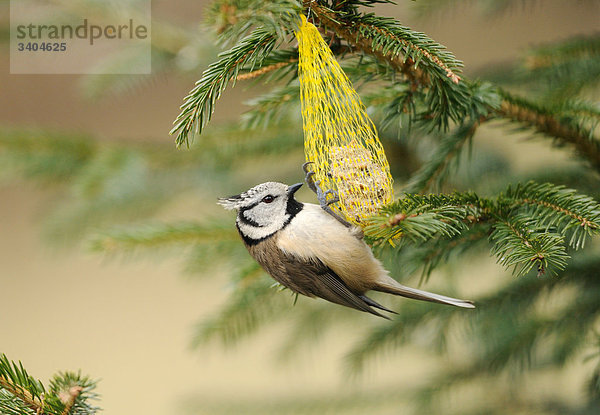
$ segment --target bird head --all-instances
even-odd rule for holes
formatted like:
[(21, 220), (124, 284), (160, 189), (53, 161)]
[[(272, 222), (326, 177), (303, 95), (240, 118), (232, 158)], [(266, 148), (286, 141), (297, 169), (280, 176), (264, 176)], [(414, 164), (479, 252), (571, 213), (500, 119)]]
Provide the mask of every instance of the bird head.
[(294, 193), (301, 187), (302, 183), (289, 186), (285, 184), (276, 182), (267, 182), (258, 185), (238, 195), (231, 196), (218, 199), (218, 203), (226, 209), (231, 210), (236, 210), (238, 214), (237, 223), (241, 231), (247, 231), (246, 235), (253, 237), (260, 236), (261, 238), (273, 233), (285, 226), (302, 205), (294, 199)]

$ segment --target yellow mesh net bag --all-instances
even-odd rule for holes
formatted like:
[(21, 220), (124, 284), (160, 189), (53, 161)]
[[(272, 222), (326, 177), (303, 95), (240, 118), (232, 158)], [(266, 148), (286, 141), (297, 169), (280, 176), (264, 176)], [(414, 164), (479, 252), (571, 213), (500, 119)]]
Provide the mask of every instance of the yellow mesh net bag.
[(337, 191), (340, 201), (331, 206), (352, 222), (360, 226), (363, 219), (375, 213), (379, 207), (393, 200), (392, 180), (388, 163), (374, 124), (368, 116), (358, 95), (315, 26), (306, 20), (305, 16), (301, 16), (302, 22), (296, 35), (299, 45), (299, 74), (304, 136), (304, 144), (306, 161), (313, 162), (312, 168), (315, 173), (315, 181), (319, 181), (321, 189)]

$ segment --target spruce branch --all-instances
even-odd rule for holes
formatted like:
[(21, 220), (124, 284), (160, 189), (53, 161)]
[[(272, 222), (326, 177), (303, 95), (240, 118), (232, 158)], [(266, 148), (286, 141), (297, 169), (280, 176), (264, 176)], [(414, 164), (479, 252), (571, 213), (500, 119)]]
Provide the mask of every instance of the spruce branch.
[(412, 209), (401, 209), (407, 211), (393, 215), (379, 216), (370, 220), (365, 228), (365, 234), (375, 239), (381, 239), (394, 245), (402, 241), (409, 240), (413, 242), (419, 240), (424, 241), (439, 235), (447, 237), (451, 237), (460, 233), (463, 226), (459, 218), (466, 216), (462, 209), (450, 206), (435, 208), (428, 211), (427, 207), (423, 206), (424, 207)]
[(600, 56), (600, 37), (596, 35), (588, 37), (579, 37), (571, 39), (555, 44), (541, 46), (531, 49), (524, 63), (525, 67), (532, 71), (555, 68), (567, 63), (576, 62), (580, 63), (592, 57), (596, 57)]
[(236, 80), (247, 80), (256, 78), (266, 74), (273, 71), (277, 70), (298, 62), (298, 59), (291, 59), (287, 61), (275, 63), (250, 72), (238, 75)]
[(362, 35), (373, 39), (373, 48), (379, 50), (381, 54), (394, 56), (403, 53), (405, 62), (417, 68), (421, 62), (428, 62), (442, 70), (453, 83), (458, 84), (461, 78), (458, 74), (462, 67), (462, 62), (458, 61), (440, 45), (429, 39), (425, 34), (400, 26), (392, 19), (385, 19), (379, 18), (372, 14), (367, 14), (358, 20), (357, 24)]
[(272, 321), (285, 315), (285, 310), (289, 310), (291, 302), (289, 297), (278, 295), (273, 288), (273, 281), (266, 276), (258, 264), (252, 263), (237, 276), (238, 281), (231, 301), (213, 318), (203, 321), (197, 325), (192, 345), (196, 347), (210, 340), (217, 339), (225, 346), (230, 346), (238, 342), (243, 338), (257, 331), (265, 321)]
[(278, 41), (276, 34), (263, 28), (258, 28), (229, 50), (220, 54), (220, 59), (205, 70), (202, 77), (196, 85), (184, 99), (184, 104), (180, 107), (182, 111), (176, 119), (170, 134), (177, 134), (176, 141), (178, 146), (185, 144), (189, 146), (190, 135), (200, 134), (212, 116), (215, 104), (230, 81), (234, 83), (242, 68), (252, 71), (254, 67), (260, 66), (262, 62), (275, 46)]
[(219, 241), (238, 241), (239, 237), (235, 231), (229, 226), (218, 224), (207, 226), (197, 223), (184, 222), (184, 223), (147, 224), (143, 226), (127, 229), (118, 228), (106, 231), (94, 236), (90, 241), (90, 246), (92, 250), (108, 252), (124, 251), (142, 248), (154, 248), (174, 244), (182, 244), (215, 243)]
[(544, 232), (534, 227), (534, 221), (525, 217), (514, 217), (506, 220), (497, 222), (490, 237), (492, 244), (492, 254), (498, 258), (498, 263), (507, 268), (512, 268), (515, 276), (522, 276), (528, 273), (533, 267), (537, 267), (538, 277), (548, 272), (554, 274), (565, 269), (569, 256), (566, 251), (563, 236)]
[(507, 188), (506, 197), (512, 200), (515, 205), (521, 205), (532, 208), (528, 213), (531, 217), (538, 218), (538, 225), (548, 231), (555, 229), (565, 236), (570, 234), (569, 245), (576, 249), (584, 248), (586, 236), (600, 234), (600, 205), (594, 200), (588, 196), (579, 194), (573, 189), (568, 189), (563, 186), (555, 186), (549, 183), (541, 184), (530, 182), (526, 184)]
[(265, 128), (270, 125), (279, 121), (286, 112), (289, 107), (297, 107), (300, 94), (300, 89), (297, 81), (294, 81), (287, 85), (275, 88), (267, 93), (246, 102), (246, 104), (252, 107), (251, 109), (242, 115), (242, 123), (243, 127), (253, 129), (261, 126)]
[(58, 372), (50, 381), (49, 390), (53, 395), (58, 396), (64, 407), (61, 415), (89, 415), (94, 414), (101, 409), (96, 406), (92, 405), (91, 402), (99, 399), (99, 395), (95, 391), (97, 382), (83, 375), (79, 372)]
[(371, 14), (360, 16), (348, 13), (339, 13), (317, 2), (305, 0), (304, 4), (319, 20), (321, 24), (354, 47), (358, 50), (387, 62), (406, 76), (413, 85), (417, 86), (428, 85), (433, 72), (428, 72), (418, 66), (421, 61), (426, 66), (438, 67), (445, 77), (456, 83), (461, 79), (457, 74), (462, 66), (461, 62), (457, 60), (440, 45), (432, 41), (425, 35), (398, 25), (395, 20), (377, 17)]
[(559, 119), (555, 114), (548, 110), (532, 103), (524, 99), (511, 95), (505, 91), (501, 91), (503, 98), (502, 104), (497, 114), (503, 118), (521, 123), (535, 130), (548, 136), (556, 138), (559, 143), (572, 145), (583, 159), (588, 160), (595, 169), (600, 171), (600, 140), (594, 137), (592, 130), (586, 130), (582, 127), (568, 121)]
[(525, 90), (536, 96), (538, 101), (543, 103), (549, 110), (563, 113), (560, 109), (566, 101), (580, 100), (584, 96), (592, 99), (599, 85), (600, 75), (600, 36), (594, 34), (589, 36), (570, 38), (561, 42), (554, 42), (529, 50), (518, 66), (511, 68), (505, 67), (499, 70), (492, 70), (487, 77), (493, 79), (498, 85), (505, 85), (513, 90)]
[(80, 386), (74, 386), (69, 389), (68, 393), (63, 395), (63, 403), (66, 405), (61, 414), (62, 415), (66, 415), (70, 414), (79, 396), (84, 389)]
[(237, 80), (261, 79), (264, 82), (279, 81), (290, 73), (293, 80), (297, 76), (298, 58), (298, 52), (297, 48), (289, 48), (291, 49), (275, 50), (265, 57), (261, 64), (261, 68), (247, 72), (242, 73), (237, 76)]
[[(487, 225), (490, 230), (489, 238), (492, 254), (496, 256), (499, 264), (512, 269), (517, 276), (525, 275), (535, 267), (540, 275), (547, 273), (555, 274), (565, 269), (569, 256), (566, 250), (568, 245), (576, 249), (582, 248), (587, 237), (600, 234), (600, 206), (594, 199), (573, 190), (547, 183), (543, 184), (530, 182), (509, 188), (495, 198), (482, 198), (471, 192), (463, 193), (428, 195), (409, 194), (380, 210), (379, 214), (369, 218), (364, 229), (365, 234), (371, 243), (379, 245), (385, 243), (404, 248), (408, 245), (427, 244), (431, 241), (446, 240), (446, 243), (478, 226)], [(428, 270), (427, 257), (423, 252), (415, 251), (425, 263), (424, 270)], [(486, 233), (473, 231), (472, 237), (484, 239)]]
[(434, 153), (428, 161), (411, 178), (405, 189), (406, 193), (415, 193), (439, 187), (447, 171), (452, 160), (456, 160), (465, 143), (471, 140), (480, 122), (479, 120), (468, 120), (457, 128), (453, 133), (444, 137), (436, 148)]
[[(510, 280), (507, 285), (484, 296), (477, 301), (481, 306), (475, 319), (469, 321), (469, 338), (474, 339), (471, 344), (473, 352), (469, 364), (451, 369), (429, 384), (433, 389), (424, 388), (417, 393), (429, 401), (436, 392), (468, 382), (478, 382), (504, 369), (519, 371), (537, 365), (542, 367), (562, 365), (570, 357), (574, 356), (587, 341), (586, 335), (577, 335), (588, 332), (596, 320), (599, 310), (600, 291), (596, 277), (600, 263), (597, 255), (591, 257), (580, 254), (575, 257), (573, 266), (567, 269), (563, 278), (542, 279), (538, 278), (520, 278)], [(435, 333), (431, 342), (444, 346), (444, 340), (461, 320), (461, 314), (448, 307), (434, 311), (417, 303), (407, 303), (393, 321), (370, 328), (368, 334), (348, 352), (345, 359), (350, 371), (360, 371), (369, 360), (410, 340), (414, 334), (418, 335), (425, 327), (428, 334)], [(552, 314), (538, 314), (537, 309), (541, 301), (564, 290), (573, 294), (577, 301), (557, 310), (553, 308)]]
[(378, 215), (372, 216), (366, 223), (364, 229), (365, 235), (375, 241), (382, 241), (395, 244), (404, 239), (408, 239), (412, 241), (423, 241), (440, 236), (448, 238), (459, 234), (467, 228), (466, 223), (474, 222), (484, 215), (485, 210), (483, 206), (486, 202), (472, 193), (456, 194), (450, 195), (426, 195), (410, 194), (381, 209)]
[(361, 372), (368, 361), (384, 351), (398, 347), (411, 339), (410, 335), (421, 327), (426, 326), (436, 333), (437, 346), (441, 348), (445, 346), (444, 342), (445, 334), (451, 331), (454, 323), (460, 314), (456, 309), (448, 308), (440, 309), (433, 312), (422, 304), (416, 303), (402, 303), (402, 310), (392, 321), (370, 328), (366, 336), (359, 342), (353, 346), (345, 356), (346, 367), (349, 372), (356, 374)]
[(80, 173), (82, 169), (90, 160), (98, 149), (98, 147), (91, 136), (83, 134), (63, 134), (53, 131), (47, 131), (31, 128), (18, 129), (14, 128), (0, 128), (0, 156), (1, 164), (9, 170), (13, 170), (28, 178), (37, 179), (46, 183), (53, 183), (62, 182)]
[(209, 7), (205, 22), (214, 28), (219, 35), (219, 44), (232, 44), (237, 42), (251, 30), (257, 27), (262, 27), (276, 34), (280, 38), (284, 38), (287, 30), (293, 29), (298, 21), (297, 16), (300, 12), (301, 7), (298, 0), (274, 0), (270, 1), (256, 0), (233, 1), (229, 0), (212, 1)]
[[(478, 303), (483, 304), (469, 334), (473, 349), (468, 364), (456, 366), (443, 373), (425, 387), (417, 391), (417, 395), (426, 403), (430, 403), (433, 397), (444, 391), (470, 383), (493, 382), (496, 375), (500, 372), (510, 371), (512, 380), (518, 381), (519, 377), (515, 375), (523, 371), (537, 368), (560, 367), (570, 358), (576, 357), (582, 348), (589, 343), (587, 334), (593, 327), (598, 315), (600, 300), (597, 280), (598, 256), (591, 260), (587, 255), (587, 261), (579, 262), (576, 257), (574, 265), (567, 270), (563, 278), (544, 279), (534, 278), (513, 279), (508, 285), (481, 298)], [(550, 296), (572, 293), (577, 300), (549, 313), (539, 313), (537, 306)], [(429, 316), (424, 312), (413, 317), (418, 327)], [(405, 337), (411, 334), (411, 330), (404, 330), (401, 335)]]
[(524, 61), (525, 79), (533, 81), (545, 89), (543, 96), (545, 102), (556, 103), (560, 104), (566, 100), (575, 98), (582, 92), (592, 90), (600, 85), (600, 37), (596, 34), (588, 37), (578, 37), (561, 42), (543, 46), (532, 49)]
[[(434, 70), (426, 70), (427, 66), (418, 65), (420, 56), (411, 53), (402, 42), (398, 42), (400, 36), (384, 36), (403, 29), (390, 20), (367, 15), (360, 17), (343, 15), (315, 2), (306, 2), (305, 6), (310, 7), (321, 23), (357, 49), (389, 64), (399, 72), (404, 74), (415, 89), (424, 88), (429, 90), (426, 100), (431, 111), (430, 116), (434, 126), (447, 128), (449, 119), (459, 121), (469, 114), (468, 103), (474, 96), (468, 90), (469, 81), (462, 82), (454, 87), (444, 81), (444, 77)], [(491, 114), (523, 123), (539, 132), (574, 146), (583, 157), (591, 162), (596, 168), (600, 170), (600, 144), (592, 137), (591, 132), (566, 120), (557, 119), (551, 112), (541, 109), (521, 98), (514, 97), (503, 91), (498, 91), (502, 97), (502, 102), (487, 101), (487, 108), (479, 108), (478, 115), (492, 120)], [(442, 47), (430, 41), (420, 39), (423, 43), (417, 46), (426, 50), (430, 47), (442, 62), (447, 62), (448, 68), (458, 70), (461, 64), (450, 55), (442, 51)], [(443, 67), (437, 66), (437, 62), (433, 59), (431, 66), (448, 75)], [(406, 30), (406, 33), (414, 36), (415, 32)], [(362, 28), (365, 30), (351, 30), (354, 28)]]
[[(568, 100), (561, 103), (556, 109), (564, 116), (577, 118), (585, 121), (589, 121), (596, 125), (600, 122), (600, 106), (597, 104), (592, 104), (578, 100)], [(593, 128), (589, 129), (593, 131)]]
[[(537, 279), (532, 279), (525, 283), (534, 289), (523, 295), (518, 291), (523, 284), (518, 283), (482, 299), (481, 302), (490, 306), (504, 304), (500, 312), (483, 310), (480, 317), (483, 324), (474, 325), (475, 348), (467, 365), (450, 369), (423, 390), (423, 398), (439, 392), (440, 388), (446, 389), (474, 381), (481, 381), (503, 370), (511, 369), (515, 373), (534, 368), (561, 367), (569, 357), (573, 357), (586, 343), (586, 336), (577, 334), (589, 333), (597, 318), (599, 310), (598, 284), (590, 285), (576, 285), (577, 299), (555, 314), (548, 316), (541, 316), (534, 311), (533, 304), (549, 292), (564, 289), (566, 279), (549, 281)], [(435, 384), (436, 391), (425, 390)], [(550, 285), (550, 290), (542, 290)], [(488, 330), (492, 326), (496, 330)], [(518, 301), (512, 301), (518, 296)]]
[(99, 409), (88, 402), (99, 397), (93, 392), (97, 383), (78, 374), (68, 372), (55, 375), (51, 380), (48, 389), (38, 380), (29, 375), (21, 363), (17, 364), (9, 360), (6, 355), (0, 353), (0, 413), (10, 415), (22, 415), (26, 414), (37, 415), (94, 415)]
[[(458, 74), (463, 64), (458, 60), (441, 45), (435, 42), (423, 34), (397, 24), (393, 19), (379, 17), (372, 14), (359, 15), (357, 11), (337, 12), (317, 2), (305, 1), (305, 6), (310, 8), (323, 26), (348, 43), (354, 50), (374, 57), (387, 64), (397, 72), (405, 76), (413, 93), (420, 91), (425, 93), (424, 101), (427, 109), (423, 111), (423, 121), (429, 124), (431, 129), (448, 129), (451, 122), (460, 122), (471, 115), (473, 96), (469, 83), (459, 82)], [(494, 107), (495, 103), (489, 103), (485, 113)]]
[[(412, 275), (420, 271), (419, 284), (422, 284), (428, 280), (434, 270), (441, 266), (449, 264), (454, 260), (458, 262), (464, 260), (464, 256), (467, 252), (485, 241), (490, 232), (491, 224), (485, 223), (478, 223), (473, 225), (462, 233), (451, 238), (443, 238), (433, 239), (422, 243), (409, 245), (402, 248), (401, 255), (393, 256), (396, 266), (400, 269), (407, 275)], [(382, 249), (382, 255), (386, 254)]]
[[(15, 384), (9, 380), (0, 375), (0, 392), (3, 388), (5, 390), (19, 400), (28, 408), (33, 411), (37, 414), (45, 414), (44, 409), (44, 405), (43, 398), (38, 398), (33, 396), (28, 390), (21, 386)], [(0, 409), (8, 409), (2, 407), (7, 404), (0, 400)]]
[[(42, 383), (29, 375), (20, 361), (18, 365), (10, 361), (5, 354), (0, 354), (0, 390), (4, 389), (22, 402), (29, 409), (37, 413), (43, 413), (44, 407), (44, 397), (46, 391)], [(0, 404), (4, 404), (2, 401)]]

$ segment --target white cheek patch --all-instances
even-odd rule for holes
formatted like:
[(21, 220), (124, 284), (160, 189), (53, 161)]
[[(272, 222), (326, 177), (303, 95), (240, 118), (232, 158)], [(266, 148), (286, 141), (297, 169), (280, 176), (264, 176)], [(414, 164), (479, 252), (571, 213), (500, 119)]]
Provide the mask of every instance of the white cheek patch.
[(259, 227), (253, 226), (249, 224), (243, 222), (238, 219), (237, 221), (237, 225), (243, 235), (251, 239), (258, 240), (263, 239), (273, 234), (281, 229), (284, 225), (289, 215), (285, 215), (281, 220), (275, 220), (269, 224), (264, 226)]
[(275, 201), (269, 204), (260, 202), (249, 208), (244, 209), (239, 213), (244, 219), (248, 220), (248, 224), (257, 227), (265, 227), (277, 223), (275, 224), (283, 223), (287, 217), (285, 201), (282, 198), (278, 197)]
[(261, 206), (259, 205), (251, 209), (240, 212), (240, 214), (247, 220), (249, 225), (257, 227), (261, 227), (266, 226), (269, 221), (270, 223), (270, 218), (264, 216), (264, 212), (260, 211)]
[(241, 218), (240, 218), (243, 223), (254, 227), (263, 227), (256, 220), (256, 219), (253, 214), (252, 216), (252, 211), (241, 211), (239, 214)]

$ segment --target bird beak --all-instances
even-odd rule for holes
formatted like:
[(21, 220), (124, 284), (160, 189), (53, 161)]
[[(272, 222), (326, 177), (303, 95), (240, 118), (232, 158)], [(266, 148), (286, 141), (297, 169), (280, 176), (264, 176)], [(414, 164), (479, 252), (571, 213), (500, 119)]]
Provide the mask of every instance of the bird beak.
[(299, 183), (289, 186), (287, 192), (289, 197), (290, 196), (294, 194), (294, 193), (302, 187), (303, 183)]

